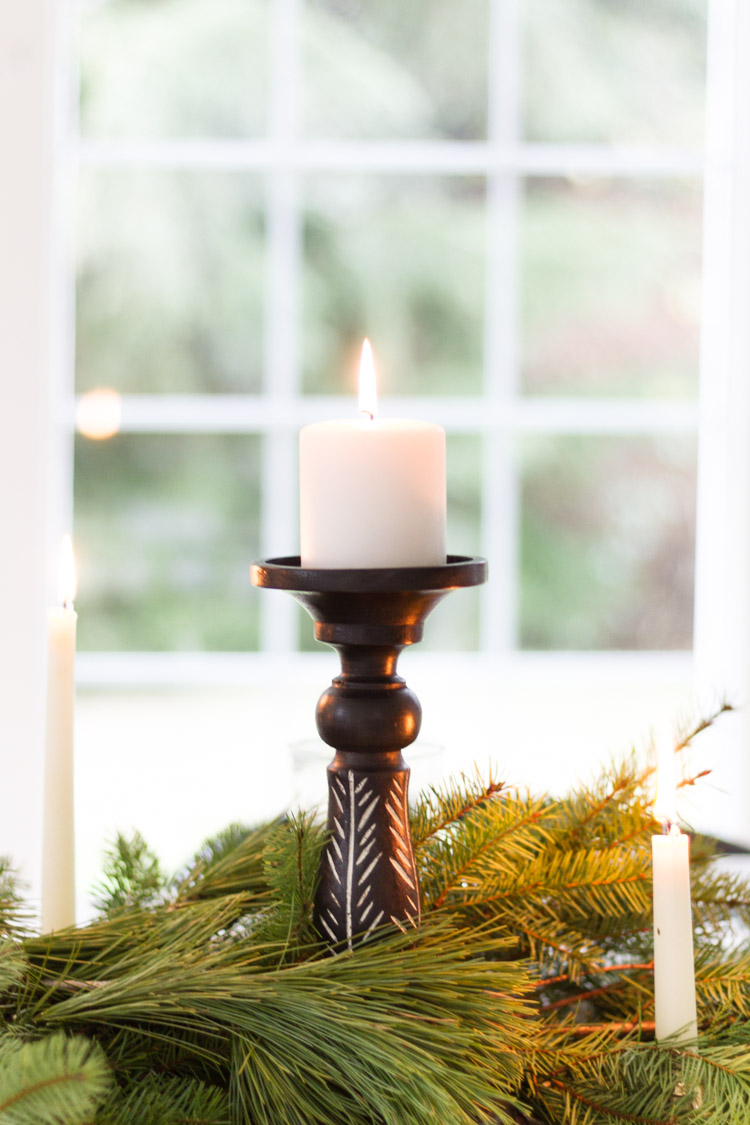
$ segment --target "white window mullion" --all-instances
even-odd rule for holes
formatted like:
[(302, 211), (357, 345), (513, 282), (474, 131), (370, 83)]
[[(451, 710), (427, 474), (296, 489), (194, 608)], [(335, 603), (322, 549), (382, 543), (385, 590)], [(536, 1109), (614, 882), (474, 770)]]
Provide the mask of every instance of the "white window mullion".
[[(723, 722), (713, 733), (712, 787), (701, 795), (700, 827), (750, 845), (747, 805), (750, 794), (750, 459), (750, 321), (747, 314), (750, 285), (750, 7), (745, 0), (711, 0), (709, 12), (702, 340), (695, 610), (695, 660), (697, 693), (704, 709), (724, 694), (743, 709)], [(726, 793), (741, 794), (740, 800), (727, 801)]]
[[(265, 391), (276, 414), (286, 414), (288, 421), (267, 432), (263, 445), (261, 546), (263, 557), (292, 553), (297, 540), (297, 486), (294, 473), (296, 436), (291, 407), (298, 393), (301, 254), (301, 227), (297, 176), (289, 157), (297, 137), (298, 92), (299, 72), (300, 0), (278, 0), (273, 6), (271, 54), (271, 143), (274, 155), (267, 188), (267, 255), (269, 280), (267, 289), (265, 369)], [(266, 596), (261, 599), (261, 648), (268, 652), (287, 652), (296, 649), (296, 606), (289, 597)]]
[[(418, 416), (428, 402), (431, 413), (444, 419), (450, 433), (476, 433), (502, 428), (532, 433), (627, 434), (666, 432), (696, 432), (700, 413), (695, 402), (672, 399), (573, 398), (542, 396), (490, 401), (478, 396), (415, 397), (403, 396), (381, 402), (383, 418), (393, 415)], [(352, 396), (300, 396), (159, 394), (155, 395), (125, 395), (122, 399), (121, 431), (127, 433), (261, 433), (292, 429), (320, 420), (351, 417)], [(66, 413), (72, 419), (72, 408)]]
[[(485, 142), (457, 141), (408, 141), (399, 142), (353, 141), (300, 142), (284, 155), (289, 167), (297, 171), (314, 171), (428, 175), (447, 174), (481, 175), (490, 172), (516, 171), (523, 175), (557, 177), (566, 175), (617, 176), (636, 178), (700, 176), (703, 169), (703, 154), (699, 151), (673, 148), (645, 149), (605, 145), (504, 142), (502, 138)], [(158, 167), (172, 169), (272, 169), (278, 156), (273, 142), (265, 139), (231, 140), (212, 138), (183, 140), (80, 140), (77, 152), (77, 161), (86, 166)], [(492, 79), (499, 87), (504, 76), (497, 74)]]
[[(517, 171), (497, 169), (489, 174), (487, 189), (488, 256), (485, 307), (485, 406), (507, 415), (517, 393), (518, 366), (518, 232), (520, 217), (520, 184)], [(480, 643), (483, 650), (495, 653), (509, 652), (516, 646), (518, 607), (518, 482), (515, 464), (513, 431), (500, 420), (485, 432), (483, 475), (483, 550), (490, 561), (490, 581), (483, 591)], [(495, 0), (491, 8), (488, 133), (491, 144), (501, 149), (517, 143), (520, 125), (521, 59), (520, 8), (518, 0)]]

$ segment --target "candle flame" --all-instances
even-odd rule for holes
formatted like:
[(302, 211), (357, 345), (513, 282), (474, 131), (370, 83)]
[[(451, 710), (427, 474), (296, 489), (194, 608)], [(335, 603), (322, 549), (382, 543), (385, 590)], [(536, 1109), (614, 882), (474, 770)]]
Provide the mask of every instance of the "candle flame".
[(670, 743), (662, 741), (659, 745), (657, 771), (656, 799), (654, 805), (654, 814), (656, 818), (662, 821), (666, 832), (672, 832), (677, 828), (676, 793), (676, 780), (675, 775), (674, 752)]
[(71, 539), (70, 535), (65, 535), (62, 541), (58, 577), (59, 600), (65, 608), (72, 606), (77, 591), (76, 582), (76, 572)]
[(367, 415), (373, 421), (377, 408), (376, 373), (371, 345), (369, 339), (365, 338), (362, 349), (359, 373), (359, 413)]

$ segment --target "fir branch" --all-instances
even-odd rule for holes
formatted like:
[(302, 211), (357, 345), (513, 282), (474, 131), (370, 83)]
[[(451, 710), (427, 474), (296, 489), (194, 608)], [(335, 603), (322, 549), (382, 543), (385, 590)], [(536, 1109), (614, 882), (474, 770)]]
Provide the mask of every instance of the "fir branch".
[(584, 973), (593, 971), (594, 966), (599, 964), (604, 954), (602, 946), (594, 942), (589, 935), (552, 919), (534, 916), (529, 908), (521, 915), (516, 915), (513, 929), (524, 938), (518, 949), (518, 953), (529, 957), (538, 963), (540, 973), (558, 972), (564, 968), (565, 974), (573, 981), (580, 981)]
[(737, 942), (737, 932), (750, 928), (750, 890), (745, 879), (733, 873), (715, 869), (713, 854), (696, 850), (691, 856), (691, 897), (693, 908), (694, 923), (706, 940), (723, 945), (731, 945)]
[(325, 837), (322, 825), (315, 823), (313, 815), (300, 813), (272, 826), (266, 835), (263, 868), (273, 907), (263, 914), (256, 931), (256, 940), (281, 946), (280, 959), (284, 961), (301, 956), (305, 949), (312, 953), (318, 950), (319, 940), (312, 922), (312, 910), (319, 860)]
[(419, 803), (412, 812), (411, 828), (413, 845), (417, 850), (433, 837), (438, 836), (450, 827), (460, 822), (470, 813), (481, 808), (505, 789), (505, 783), (493, 780), (491, 768), (486, 781), (478, 772), (471, 778), (462, 773), (458, 779), (450, 779), (443, 788), (431, 787), (421, 795)]
[(0, 996), (20, 984), (23, 978), (26, 966), (26, 960), (19, 944), (10, 940), (0, 940)]
[(0, 937), (21, 937), (29, 934), (30, 913), (25, 905), (22, 895), (23, 885), (20, 881), (16, 872), (8, 858), (0, 856)]
[(185, 1125), (230, 1125), (229, 1104), (225, 1090), (198, 1080), (146, 1075), (136, 1083), (114, 1089), (97, 1114), (96, 1125)]
[(733, 954), (709, 957), (699, 957), (696, 966), (696, 989), (702, 1007), (713, 1006), (717, 1011), (730, 1010), (736, 1015), (750, 1017), (750, 949)]
[(0, 1121), (7, 1125), (82, 1125), (91, 1120), (92, 1114), (107, 1092), (110, 1084), (109, 1069), (102, 1051), (95, 1045), (82, 1038), (69, 1038), (61, 1033), (33, 1042), (25, 1043), (7, 1036), (0, 1040)]
[[(644, 773), (637, 768), (635, 757), (632, 753), (628, 760), (605, 771), (594, 788), (583, 787), (579, 793), (562, 805), (567, 828), (564, 840), (565, 847), (569, 849), (582, 846), (586, 835), (586, 829), (591, 830), (595, 825), (600, 830), (605, 823), (611, 827), (611, 818), (607, 819), (603, 814), (607, 814), (614, 804), (631, 812), (635, 801), (643, 808), (642, 792)], [(597, 834), (595, 838), (596, 844), (601, 842)], [(642, 831), (640, 821), (636, 832)]]
[(481, 802), (448, 829), (430, 839), (428, 846), (423, 846), (418, 852), (424, 900), (429, 907), (440, 908), (450, 899), (461, 901), (474, 890), (483, 895), (492, 877), (513, 882), (517, 870), (537, 858), (548, 840), (544, 817), (549, 817), (548, 800), (514, 792), (489, 802)]
[(156, 856), (137, 830), (130, 839), (118, 833), (113, 844), (106, 849), (102, 880), (94, 889), (94, 905), (100, 913), (111, 914), (124, 910), (145, 908), (156, 903), (168, 882)]

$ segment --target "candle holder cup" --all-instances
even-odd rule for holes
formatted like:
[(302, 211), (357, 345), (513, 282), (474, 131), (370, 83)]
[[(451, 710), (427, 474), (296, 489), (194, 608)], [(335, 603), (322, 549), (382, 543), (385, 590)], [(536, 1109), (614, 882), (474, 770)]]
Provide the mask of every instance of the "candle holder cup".
[(322, 854), (313, 918), (320, 934), (333, 944), (350, 947), (369, 938), (377, 927), (391, 922), (404, 930), (420, 922), (420, 893), (410, 833), (408, 807), (409, 770), (400, 751), (416, 739), (421, 725), (421, 707), (418, 699), (395, 670), (401, 649), (422, 639), (425, 618), (447, 592), (484, 583), (488, 564), (480, 558), (449, 556), (443, 566), (359, 569), (310, 569), (301, 567), (299, 557), (276, 558), (252, 563), (251, 580), (255, 586), (288, 591), (313, 617), (316, 639), (338, 650), (342, 670), (319, 700), (316, 713), (317, 729), (322, 739), (336, 751), (328, 770), (328, 841)]

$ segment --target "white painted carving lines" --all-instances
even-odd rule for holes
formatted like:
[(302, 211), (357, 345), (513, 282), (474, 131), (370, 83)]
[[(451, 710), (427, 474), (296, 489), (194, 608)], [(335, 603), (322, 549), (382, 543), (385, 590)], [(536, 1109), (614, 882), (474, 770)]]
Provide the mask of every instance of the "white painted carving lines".
[[(396, 854), (389, 857), (391, 865), (407, 888), (406, 898), (415, 916), (406, 914), (412, 926), (417, 927), (419, 918), (418, 895), (415, 878), (414, 861), (408, 827), (407, 791), (400, 777), (393, 775), (393, 790), (384, 803), (390, 819), (389, 829), (395, 843)], [(392, 921), (397, 921), (392, 917)]]
[(373, 920), (366, 932), (363, 938), (363, 941), (366, 941), (373, 931), (379, 924), (383, 918), (384, 912), (382, 909), (378, 914)]
[[(386, 910), (378, 909), (373, 877), (384, 852), (378, 848), (378, 836), (375, 812), (381, 801), (381, 793), (374, 792), (369, 777), (356, 778), (353, 770), (332, 776), (331, 789), (332, 829), (326, 857), (336, 882), (330, 889), (334, 909), (327, 909), (320, 920), (325, 932), (335, 941), (343, 935), (350, 950), (356, 937), (367, 926), (361, 940), (366, 940), (383, 920)], [(387, 824), (393, 843), (393, 853), (388, 855), (389, 862), (402, 886), (411, 914), (407, 910), (405, 922), (416, 928), (419, 917), (419, 903), (412, 850), (408, 829), (407, 791), (402, 777), (393, 775), (389, 793), (383, 795), (383, 806), (387, 812)], [(404, 925), (393, 915), (390, 920), (405, 932)]]

